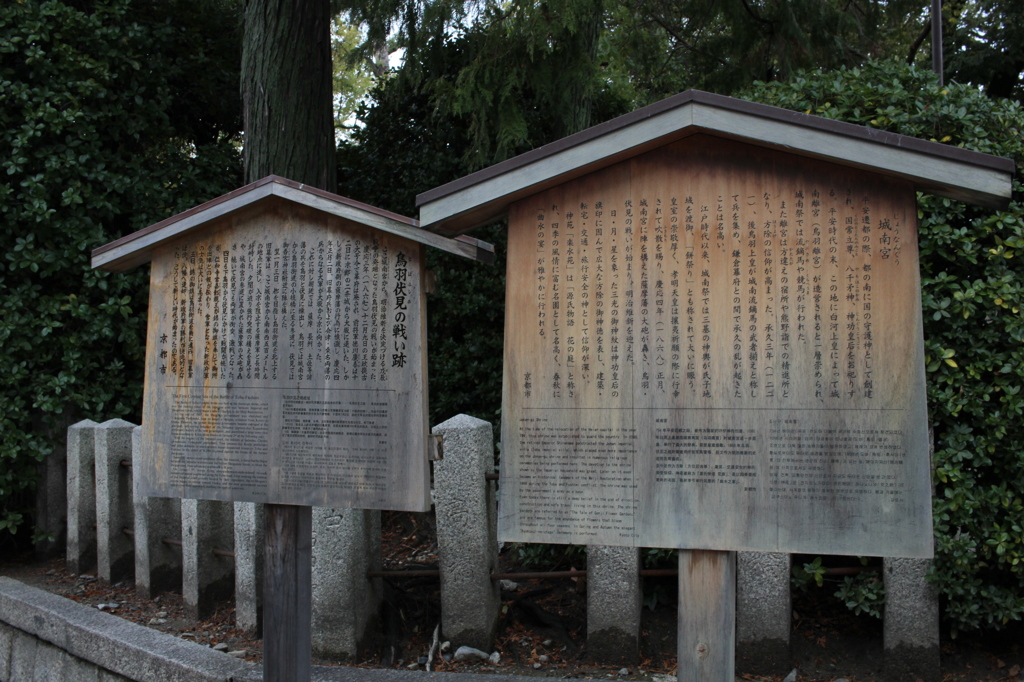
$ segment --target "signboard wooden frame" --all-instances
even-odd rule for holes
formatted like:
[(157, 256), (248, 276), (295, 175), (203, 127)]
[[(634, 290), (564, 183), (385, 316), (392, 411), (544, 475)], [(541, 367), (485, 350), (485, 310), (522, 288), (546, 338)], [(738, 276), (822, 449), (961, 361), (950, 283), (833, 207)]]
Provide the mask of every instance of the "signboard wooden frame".
[(424, 511), (429, 508), (426, 339), (423, 252), (427, 244), (479, 260), (490, 260), (489, 245), (470, 238), (454, 240), (421, 231), (414, 221), (273, 176), (96, 250), (94, 264), (114, 271), (152, 260), (142, 447), (147, 454), (138, 473), (142, 495), (297, 505)]

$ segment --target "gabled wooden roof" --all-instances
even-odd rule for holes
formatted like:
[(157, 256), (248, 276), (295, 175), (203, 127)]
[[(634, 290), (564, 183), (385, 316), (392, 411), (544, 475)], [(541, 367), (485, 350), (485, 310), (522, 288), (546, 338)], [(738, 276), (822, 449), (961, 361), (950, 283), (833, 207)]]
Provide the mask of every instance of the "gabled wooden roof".
[(503, 215), (512, 202), (698, 132), (719, 136), (909, 180), (918, 190), (988, 207), (1003, 208), (1009, 202), (1014, 165), (1011, 160), (928, 141), (700, 91), (690, 90), (418, 195), (421, 227), (447, 235), (459, 234)]
[(465, 236), (452, 239), (421, 229), (418, 221), (280, 177), (271, 175), (236, 190), (95, 249), (92, 253), (92, 267), (117, 272), (125, 271), (151, 260), (153, 249), (211, 221), (274, 196), (367, 226), (472, 259), (489, 263), (494, 259), (493, 246), (485, 242)]

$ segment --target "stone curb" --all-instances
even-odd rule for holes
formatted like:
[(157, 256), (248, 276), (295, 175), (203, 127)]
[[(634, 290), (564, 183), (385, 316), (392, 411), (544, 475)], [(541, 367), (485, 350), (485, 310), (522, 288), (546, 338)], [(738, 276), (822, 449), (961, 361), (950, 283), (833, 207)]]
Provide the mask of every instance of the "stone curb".
[[(507, 675), (494, 673), (434, 672), (347, 667), (341, 666), (312, 666), (311, 682), (540, 682), (544, 680), (556, 680), (564, 678)], [(262, 670), (258, 668), (244, 677), (238, 678), (237, 682), (260, 682), (262, 678)], [(598, 678), (582, 678), (586, 679), (600, 679)]]
[(71, 655), (133, 680), (181, 682), (201, 680), (230, 682), (244, 678), (259, 667), (207, 648), (136, 624), (5, 577), (0, 577), (0, 620), (10, 626), (50, 643)]
[[(133, 680), (183, 682), (202, 680), (222, 682), (261, 682), (262, 667), (230, 657), (195, 643), (144, 627), (5, 577), (0, 577), (0, 622), (52, 644), (72, 656)], [(507, 675), (496, 673), (459, 673), (314, 666), (312, 672), (312, 682), (538, 682), (538, 677)]]

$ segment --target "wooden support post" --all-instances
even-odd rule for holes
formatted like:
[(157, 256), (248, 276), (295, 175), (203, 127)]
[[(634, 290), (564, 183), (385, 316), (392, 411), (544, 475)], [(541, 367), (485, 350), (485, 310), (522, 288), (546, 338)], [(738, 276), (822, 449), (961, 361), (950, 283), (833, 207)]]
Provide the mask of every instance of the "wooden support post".
[(723, 551), (679, 550), (678, 648), (678, 682), (733, 682), (735, 667), (735, 610), (736, 588), (736, 553)]
[(266, 504), (265, 508), (264, 591), (263, 645), (264, 649), (263, 682), (302, 682), (311, 678), (311, 577), (312, 507), (303, 506)]

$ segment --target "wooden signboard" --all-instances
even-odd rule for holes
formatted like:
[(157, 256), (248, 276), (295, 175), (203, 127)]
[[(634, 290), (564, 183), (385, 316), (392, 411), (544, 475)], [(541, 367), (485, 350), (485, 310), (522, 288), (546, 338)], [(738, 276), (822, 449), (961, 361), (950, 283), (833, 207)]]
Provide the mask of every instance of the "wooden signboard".
[(519, 200), (510, 205), (499, 538), (510, 541), (924, 557), (932, 555), (931, 510), (915, 195), (910, 182), (717, 137), (695, 134)]
[(273, 175), (94, 250), (93, 266), (120, 272), (151, 260), (151, 273), (141, 458), (135, 472), (141, 495), (267, 503), (264, 542), (264, 672), (268, 679), (308, 679), (310, 666), (311, 506), (424, 511), (430, 508), (427, 442), (427, 381), (423, 253), (425, 244), (484, 262), (492, 260), (493, 247), (472, 238), (449, 239), (421, 231), (416, 221)]
[(492, 246), (468, 237), (450, 239), (421, 230), (416, 221), (276, 176), (270, 176), (94, 250), (92, 266), (119, 272), (151, 261), (151, 274), (142, 445), (145, 456), (138, 472), (142, 495), (295, 505), (404, 510), (429, 509), (427, 386), (423, 253), (427, 245), (482, 262), (493, 261)]
[(1005, 206), (1011, 194), (1012, 161), (934, 143), (703, 92), (688, 91), (418, 195), (421, 225), (452, 236), (507, 214), (509, 227), (498, 536), (500, 540), (679, 548), (679, 680), (735, 679), (736, 550), (927, 557), (933, 552), (915, 193), (921, 191), (995, 207)]
[(145, 462), (143, 495), (320, 506), (420, 510), (429, 508), (426, 436), (426, 376), (422, 244), (297, 205), (283, 202), (230, 216), (157, 248), (152, 258), (148, 348), (143, 425), (143, 445), (151, 455)]

